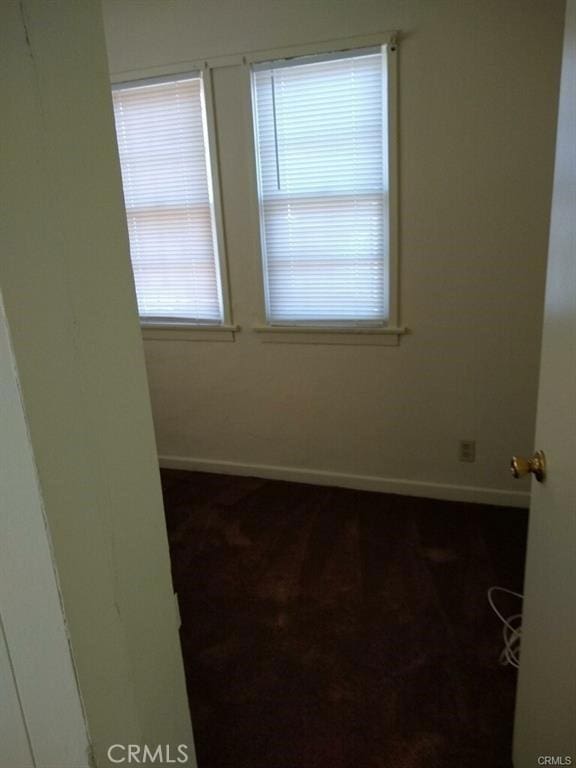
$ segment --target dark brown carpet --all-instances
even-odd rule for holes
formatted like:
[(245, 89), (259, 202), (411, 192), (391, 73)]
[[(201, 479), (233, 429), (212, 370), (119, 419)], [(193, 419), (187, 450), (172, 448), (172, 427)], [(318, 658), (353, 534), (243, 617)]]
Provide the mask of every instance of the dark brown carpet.
[(525, 511), (243, 478), (172, 471), (162, 471), (175, 588), (178, 592), (183, 623), (181, 635), (200, 768), (509, 768), (516, 672), (498, 665), (501, 642), (501, 627), (487, 606), (485, 590), (496, 583), (521, 592), (527, 516)]

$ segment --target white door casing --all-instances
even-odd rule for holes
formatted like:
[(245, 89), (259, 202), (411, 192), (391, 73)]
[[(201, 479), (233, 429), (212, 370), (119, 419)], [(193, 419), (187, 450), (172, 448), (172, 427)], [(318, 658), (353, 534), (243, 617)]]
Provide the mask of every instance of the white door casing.
[(0, 293), (0, 768), (87, 768), (90, 764), (88, 735), (70, 650), (38, 480), (6, 321)]
[(20, 768), (34, 765), (32, 754), (13, 670), (4, 633), (2, 621), (0, 615), (0, 765), (4, 764)]

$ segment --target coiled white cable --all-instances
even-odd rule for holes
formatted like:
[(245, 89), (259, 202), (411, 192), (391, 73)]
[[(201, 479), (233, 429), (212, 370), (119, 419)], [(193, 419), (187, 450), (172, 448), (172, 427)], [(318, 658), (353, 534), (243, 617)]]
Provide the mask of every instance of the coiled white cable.
[(493, 586), (488, 590), (487, 595), (488, 601), (491, 607), (503, 624), (502, 635), (503, 633), (504, 647), (499, 659), (500, 664), (505, 665), (511, 665), (518, 669), (519, 665), (520, 644), (521, 636), (521, 625), (522, 613), (517, 613), (506, 618), (499, 610), (495, 604), (493, 596), (494, 592), (500, 592), (508, 594), (518, 598), (523, 599), (523, 595), (508, 589), (497, 586)]

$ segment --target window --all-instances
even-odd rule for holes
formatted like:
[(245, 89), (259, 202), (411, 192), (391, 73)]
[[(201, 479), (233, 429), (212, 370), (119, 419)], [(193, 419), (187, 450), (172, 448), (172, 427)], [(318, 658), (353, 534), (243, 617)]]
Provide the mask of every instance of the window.
[(268, 325), (354, 326), (383, 327), (390, 321), (390, 245), (387, 48), (380, 47), (259, 63), (252, 66), (252, 90), (266, 312)]
[(190, 75), (123, 83), (113, 87), (113, 99), (133, 269), (140, 316), (143, 321), (211, 325), (224, 323), (224, 313), (209, 157), (203, 83), (200, 75)]

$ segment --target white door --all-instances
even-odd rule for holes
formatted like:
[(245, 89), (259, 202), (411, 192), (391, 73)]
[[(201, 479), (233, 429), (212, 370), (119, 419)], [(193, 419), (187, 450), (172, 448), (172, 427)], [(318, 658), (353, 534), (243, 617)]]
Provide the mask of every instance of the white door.
[(576, 406), (576, 0), (568, 0), (564, 44), (558, 126), (539, 396), (535, 447), (544, 451), (547, 459), (547, 478), (544, 483), (533, 482), (529, 532), (520, 666), (516, 710), (514, 745), (514, 768), (532, 768), (541, 765), (576, 765)]

